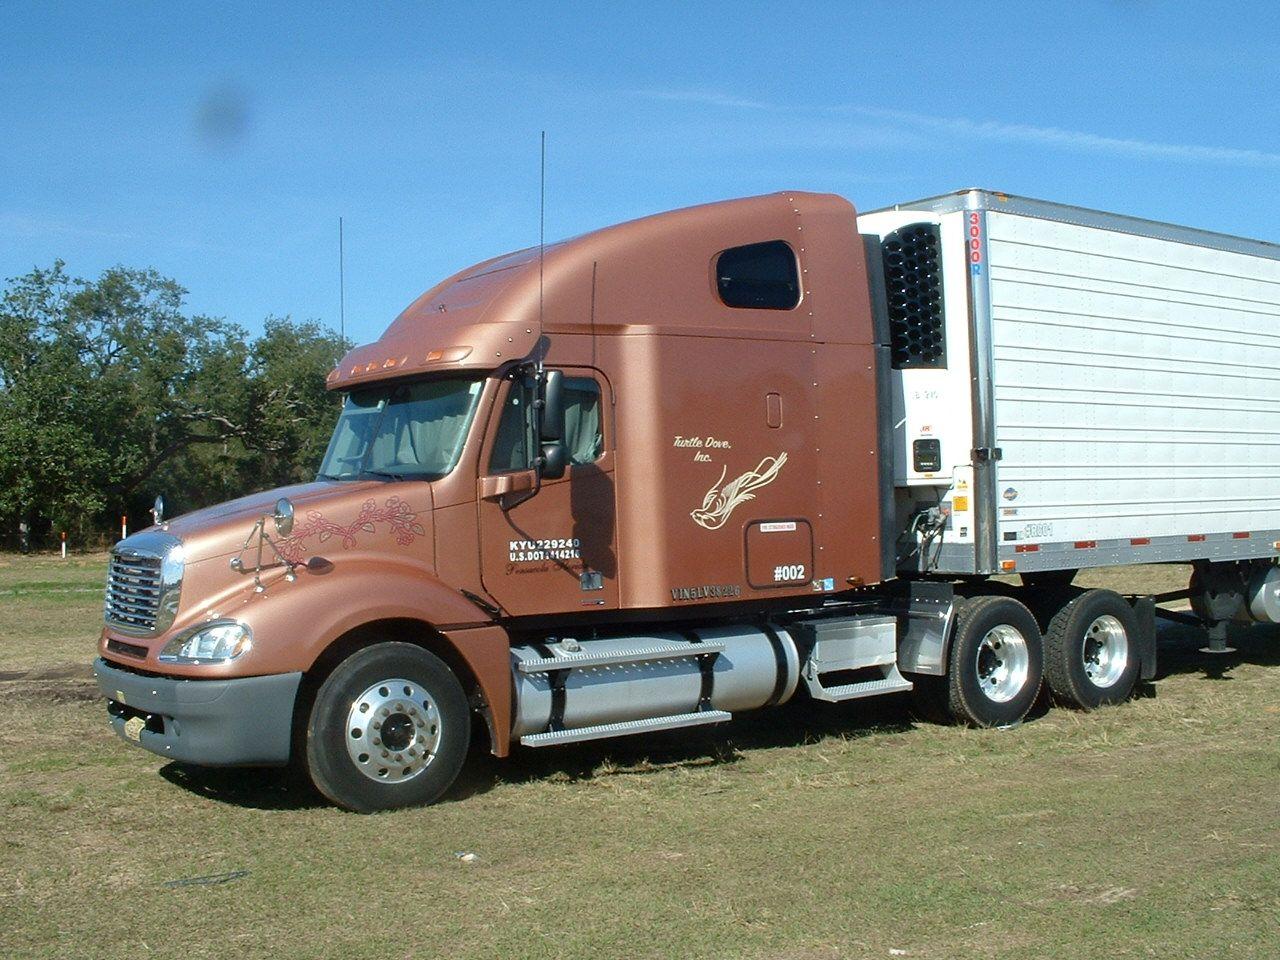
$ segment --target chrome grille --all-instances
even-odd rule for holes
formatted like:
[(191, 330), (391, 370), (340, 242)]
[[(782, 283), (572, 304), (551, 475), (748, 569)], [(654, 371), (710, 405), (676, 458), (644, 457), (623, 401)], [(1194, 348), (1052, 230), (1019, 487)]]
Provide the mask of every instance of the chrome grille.
[(161, 560), (158, 558), (115, 555), (111, 556), (105, 600), (105, 618), (107, 623), (132, 631), (155, 632), (159, 609), (161, 590)]
[(104, 605), (104, 618), (108, 626), (119, 632), (140, 637), (153, 636), (166, 630), (172, 623), (177, 611), (184, 566), (182, 546), (179, 539), (160, 530), (141, 531), (116, 545), (110, 559)]

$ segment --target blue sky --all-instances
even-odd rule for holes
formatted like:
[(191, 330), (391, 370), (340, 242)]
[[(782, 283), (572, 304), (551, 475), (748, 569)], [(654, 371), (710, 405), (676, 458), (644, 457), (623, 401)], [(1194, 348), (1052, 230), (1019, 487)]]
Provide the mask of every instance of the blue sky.
[(308, 7), (262, 3), (6, 3), (0, 33), (0, 276), (10, 277), (62, 257), (75, 275), (92, 276), (114, 264), (155, 267), (190, 289), (189, 308), (258, 329), (269, 313), (338, 323), (337, 219), (346, 218), (347, 330), (358, 341), (372, 340), (417, 293), (470, 262), (538, 241), (538, 132), (548, 134), (547, 239), (673, 207), (787, 188), (837, 191), (863, 209), (975, 185), (1278, 241), (1280, 208), (1280, 9), (1268, 3), (1078, 2), (1069, 4), (881, 3), (376, 3)]

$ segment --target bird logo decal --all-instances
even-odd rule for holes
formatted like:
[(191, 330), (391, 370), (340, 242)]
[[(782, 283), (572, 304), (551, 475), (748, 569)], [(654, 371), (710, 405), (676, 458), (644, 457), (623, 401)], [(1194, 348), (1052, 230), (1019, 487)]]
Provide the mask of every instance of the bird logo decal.
[(727, 470), (727, 464), (722, 470), (720, 477), (707, 492), (700, 508), (691, 511), (690, 515), (696, 524), (708, 530), (716, 530), (724, 525), (735, 508), (745, 502), (756, 498), (753, 492), (772, 483), (787, 460), (787, 453), (782, 453), (776, 457), (765, 457), (754, 470), (749, 470), (722, 486)]

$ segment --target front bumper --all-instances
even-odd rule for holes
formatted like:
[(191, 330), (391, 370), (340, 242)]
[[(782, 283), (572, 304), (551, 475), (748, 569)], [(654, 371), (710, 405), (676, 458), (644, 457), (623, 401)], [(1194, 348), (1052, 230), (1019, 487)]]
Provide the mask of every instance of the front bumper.
[(110, 724), (121, 738), (168, 759), (209, 766), (260, 766), (283, 765), (289, 761), (294, 706), (301, 672), (221, 680), (193, 680), (146, 676), (119, 668), (98, 657), (93, 666), (100, 690), (107, 699)]

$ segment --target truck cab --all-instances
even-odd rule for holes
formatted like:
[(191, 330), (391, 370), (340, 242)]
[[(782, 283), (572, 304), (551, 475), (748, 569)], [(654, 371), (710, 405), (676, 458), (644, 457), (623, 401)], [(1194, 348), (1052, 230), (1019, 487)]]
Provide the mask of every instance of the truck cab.
[[(377, 341), (348, 353), (327, 378), (345, 402), (315, 483), (259, 494), (166, 521), (123, 542), (113, 551), (97, 674), (120, 735), (166, 757), (204, 764), (306, 763), (321, 791), (344, 805), (370, 809), (432, 799), (455, 775), (473, 715), (484, 720), (495, 755), (522, 738), (570, 739), (585, 727), (677, 717), (692, 723), (728, 715), (713, 704), (716, 669), (728, 675), (725, 642), (695, 635), (703, 628), (749, 634), (738, 659), (761, 658), (760, 676), (734, 704), (758, 706), (795, 688), (799, 663), (794, 644), (758, 627), (771, 611), (805, 609), (887, 575), (881, 517), (876, 355), (864, 255), (852, 205), (839, 197), (789, 192), (662, 214), (481, 263), (445, 280), (410, 305)], [(573, 678), (601, 688), (606, 675), (635, 672), (625, 700), (657, 694), (656, 718), (623, 706), (566, 697), (563, 675), (533, 662), (579, 656), (588, 639), (613, 645), (594, 672)], [(526, 704), (546, 700), (546, 716), (519, 707), (523, 687)]]

